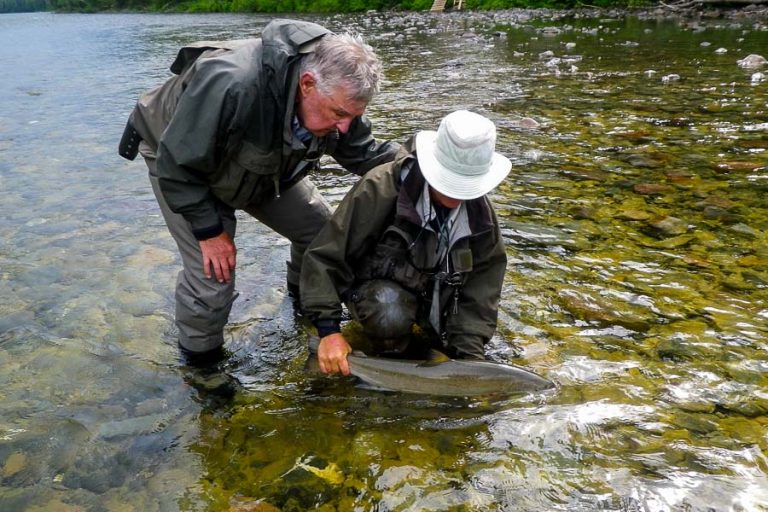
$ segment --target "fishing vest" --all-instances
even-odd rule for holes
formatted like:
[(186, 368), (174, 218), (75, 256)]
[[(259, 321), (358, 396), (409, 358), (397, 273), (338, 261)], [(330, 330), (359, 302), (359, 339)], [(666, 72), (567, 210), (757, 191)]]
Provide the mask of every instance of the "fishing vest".
[(468, 236), (458, 239), (450, 247), (445, 257), (440, 261), (436, 261), (432, 255), (437, 254), (438, 244), (437, 233), (427, 226), (421, 226), (422, 221), (413, 204), (413, 198), (418, 198), (424, 185), (424, 179), (417, 167), (408, 170), (408, 175), (401, 185), (400, 199), (391, 216), (392, 220), (379, 239), (373, 251), (363, 261), (357, 270), (356, 275), (360, 280), (377, 279), (389, 279), (425, 298), (431, 298), (431, 292), (436, 281), (444, 283), (455, 295), (473, 268), (473, 258)]

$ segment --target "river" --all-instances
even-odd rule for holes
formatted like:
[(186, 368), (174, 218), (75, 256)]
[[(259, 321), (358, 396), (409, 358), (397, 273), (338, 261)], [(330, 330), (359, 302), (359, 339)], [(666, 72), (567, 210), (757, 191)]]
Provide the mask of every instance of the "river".
[[(185, 366), (178, 353), (173, 322), (173, 289), (180, 262), (152, 196), (143, 163), (120, 160), (115, 147), (137, 95), (165, 79), (178, 47), (188, 42), (257, 36), (270, 17), (254, 15), (10, 14), (0, 15), (0, 290), (0, 509), (4, 511), (363, 511), (768, 511), (768, 255), (768, 97), (767, 67), (746, 70), (736, 63), (750, 54), (768, 55), (766, 13), (681, 17), (660, 13), (507, 11), (490, 13), (303, 16), (334, 30), (360, 30), (381, 55), (388, 75), (382, 93), (368, 109), (378, 137), (403, 140), (419, 129), (434, 129), (444, 114), (463, 107), (491, 116), (499, 128), (498, 150), (513, 159), (513, 172), (494, 193), (509, 257), (497, 334), (488, 348), (489, 358), (525, 366), (557, 382), (556, 391), (492, 401), (381, 393), (304, 371), (308, 328), (284, 292), (287, 243), (244, 216), (238, 227), (238, 298), (227, 331), (229, 358), (218, 373), (203, 374)], [(337, 202), (353, 181), (330, 160), (315, 179), (332, 202)], [(236, 383), (234, 395), (220, 393), (222, 383)]]

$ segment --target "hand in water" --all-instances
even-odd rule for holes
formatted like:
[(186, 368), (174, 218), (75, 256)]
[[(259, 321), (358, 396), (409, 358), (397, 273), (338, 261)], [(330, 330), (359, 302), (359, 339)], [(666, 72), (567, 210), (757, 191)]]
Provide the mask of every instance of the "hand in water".
[(340, 373), (344, 375), (349, 375), (350, 373), (347, 356), (352, 350), (351, 347), (341, 333), (334, 333), (322, 338), (318, 347), (317, 354), (321, 372), (328, 374)]

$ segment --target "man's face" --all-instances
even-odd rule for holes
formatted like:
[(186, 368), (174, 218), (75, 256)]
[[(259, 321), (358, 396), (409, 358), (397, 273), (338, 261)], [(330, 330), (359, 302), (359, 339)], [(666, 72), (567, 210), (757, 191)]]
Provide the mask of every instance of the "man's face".
[(439, 192), (430, 186), (429, 189), (430, 193), (430, 197), (432, 201), (437, 203), (444, 207), (449, 209), (453, 209), (462, 204), (462, 200), (455, 199), (447, 196)]
[(330, 95), (323, 95), (318, 89), (314, 76), (309, 72), (305, 72), (300, 76), (297, 107), (297, 115), (302, 126), (316, 136), (321, 137), (325, 136), (336, 130), (343, 134), (347, 132), (353, 119), (360, 116), (364, 113), (367, 103), (349, 100), (345, 89), (341, 87), (334, 89)]

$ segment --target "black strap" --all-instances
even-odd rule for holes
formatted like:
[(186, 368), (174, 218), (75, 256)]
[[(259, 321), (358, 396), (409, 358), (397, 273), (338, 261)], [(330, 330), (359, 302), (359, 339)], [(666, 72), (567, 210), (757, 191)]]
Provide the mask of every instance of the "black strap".
[(131, 161), (135, 159), (139, 150), (139, 143), (141, 142), (142, 138), (138, 131), (135, 129), (130, 120), (129, 120), (126, 125), (119, 144), (119, 155)]

